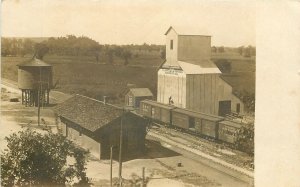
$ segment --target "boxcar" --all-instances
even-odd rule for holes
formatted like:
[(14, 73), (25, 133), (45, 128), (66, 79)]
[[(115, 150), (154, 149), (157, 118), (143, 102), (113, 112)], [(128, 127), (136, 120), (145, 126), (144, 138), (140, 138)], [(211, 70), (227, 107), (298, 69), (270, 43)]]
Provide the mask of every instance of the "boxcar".
[(222, 141), (229, 143), (235, 143), (236, 139), (236, 136), (238, 131), (241, 127), (241, 124), (230, 121), (221, 121), (223, 122), (219, 122), (219, 139)]
[(177, 108), (172, 111), (172, 125), (185, 129), (189, 129), (191, 124), (189, 122), (190, 117), (189, 116), (183, 109)]
[(218, 122), (224, 120), (224, 118), (222, 117), (209, 115), (202, 113), (180, 108), (177, 108), (172, 110), (172, 124), (177, 127), (183, 128), (184, 129), (188, 129), (196, 132), (199, 134), (207, 136), (214, 138), (218, 138)]
[(148, 100), (144, 100), (140, 102), (140, 113), (145, 116), (153, 119), (157, 121), (162, 122), (166, 124), (170, 124), (171, 122), (171, 117), (172, 115), (171, 110), (176, 107), (173, 106), (164, 104), (156, 102), (157, 101)]

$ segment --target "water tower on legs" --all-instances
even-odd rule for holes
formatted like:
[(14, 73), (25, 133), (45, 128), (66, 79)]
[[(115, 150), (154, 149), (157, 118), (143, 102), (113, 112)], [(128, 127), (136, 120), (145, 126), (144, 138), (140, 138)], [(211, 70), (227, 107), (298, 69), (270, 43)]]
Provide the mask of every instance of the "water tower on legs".
[(34, 57), (33, 59), (27, 62), (18, 65), (18, 86), (20, 90), (21, 88), (22, 94), (22, 104), (26, 105), (27, 106), (45, 106), (49, 104), (49, 95), (50, 91), (53, 87), (52, 72), (52, 65), (48, 64), (41, 60)]

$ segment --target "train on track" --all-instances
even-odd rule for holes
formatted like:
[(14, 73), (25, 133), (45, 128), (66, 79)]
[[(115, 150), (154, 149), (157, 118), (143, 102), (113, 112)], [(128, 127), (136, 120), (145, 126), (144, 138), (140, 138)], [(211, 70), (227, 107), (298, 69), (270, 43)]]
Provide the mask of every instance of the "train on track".
[(237, 138), (237, 134), (239, 130), (242, 126), (242, 124), (227, 120), (223, 117), (211, 115), (206, 114), (185, 109), (176, 107), (171, 105), (162, 104), (155, 101), (149, 100), (144, 100), (140, 102), (139, 113), (143, 116), (151, 119), (160, 124), (163, 124), (167, 126), (179, 128), (187, 131), (194, 134), (198, 134), (212, 139), (217, 140), (231, 144), (235, 143)]

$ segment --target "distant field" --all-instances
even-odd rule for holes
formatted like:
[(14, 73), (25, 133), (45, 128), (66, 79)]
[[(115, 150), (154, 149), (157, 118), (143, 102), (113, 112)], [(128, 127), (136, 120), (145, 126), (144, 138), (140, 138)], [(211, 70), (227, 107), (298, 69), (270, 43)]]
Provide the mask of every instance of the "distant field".
[[(128, 66), (118, 65), (98, 64), (88, 57), (81, 57), (80, 60), (69, 57), (48, 57), (50, 56), (44, 58), (45, 61), (53, 65), (53, 72), (54, 82), (59, 81), (55, 89), (68, 93), (77, 93), (82, 94), (99, 99), (102, 99), (102, 95), (110, 96), (110, 102), (118, 102), (123, 99), (127, 86), (127, 84), (133, 84), (139, 87), (149, 87), (153, 93), (156, 94), (156, 68), (149, 65), (141, 66), (130, 65)], [(17, 64), (30, 59), (31, 58), (11, 57), (2, 57), (1, 70), (1, 77), (16, 81), (17, 81)]]
[(213, 54), (212, 59), (221, 70), (222, 65), (226, 64), (230, 64), (228, 69), (224, 69), (222, 77), (232, 86), (235, 91), (246, 91), (251, 94), (256, 92), (255, 91), (255, 86), (256, 64), (255, 57), (248, 57), (250, 58), (239, 56), (241, 55), (230, 55), (225, 53), (223, 56), (219, 54), (220, 55), (214, 55)]
[[(125, 66), (123, 64), (123, 60), (114, 56), (114, 64), (116, 65), (106, 64), (108, 60), (102, 57), (98, 63), (93, 56), (76, 57), (72, 56), (45, 56), (44, 61), (53, 65), (53, 70), (54, 82), (59, 81), (55, 89), (68, 93), (80, 93), (94, 98), (101, 99), (103, 95), (110, 96), (110, 102), (114, 102), (116, 103), (123, 102), (125, 92), (128, 84), (133, 84), (139, 87), (149, 87), (155, 96), (156, 95), (157, 73), (157, 69), (162, 61), (158, 55), (148, 54), (143, 54), (129, 60), (129, 65)], [(245, 90), (251, 93), (255, 93), (255, 59), (240, 57), (231, 55), (231, 57), (218, 55), (218, 57), (213, 56), (213, 61), (217, 63), (222, 64), (226, 58), (231, 65), (230, 71), (223, 74), (223, 78), (233, 86), (234, 90)], [(1, 57), (1, 77), (16, 81), (17, 81), (17, 67), (16, 65), (30, 59), (30, 57)]]

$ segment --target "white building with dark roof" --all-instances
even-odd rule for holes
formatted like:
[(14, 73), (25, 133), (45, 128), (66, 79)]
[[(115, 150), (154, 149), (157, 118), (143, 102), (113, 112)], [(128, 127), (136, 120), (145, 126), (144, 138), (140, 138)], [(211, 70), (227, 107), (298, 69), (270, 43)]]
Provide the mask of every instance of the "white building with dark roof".
[(170, 27), (165, 34), (166, 36), (166, 60), (160, 67), (158, 71), (157, 97), (157, 101), (166, 104), (172, 104), (178, 107), (186, 108), (192, 110), (210, 114), (223, 116), (232, 112), (239, 113), (243, 113), (243, 103), (232, 92), (232, 87), (220, 77), (221, 72), (217, 66), (211, 60), (211, 36), (205, 35), (198, 35), (194, 33), (190, 34), (182, 31), (177, 31), (175, 27)]

